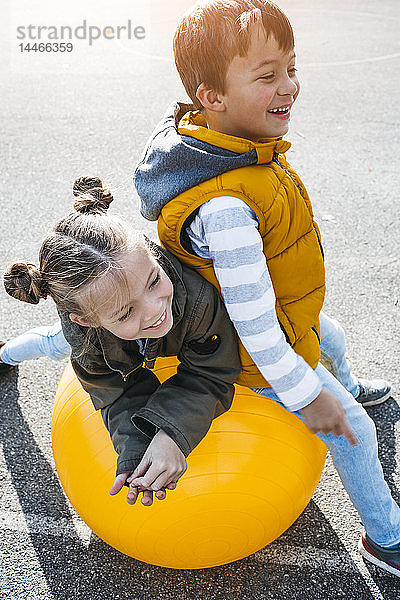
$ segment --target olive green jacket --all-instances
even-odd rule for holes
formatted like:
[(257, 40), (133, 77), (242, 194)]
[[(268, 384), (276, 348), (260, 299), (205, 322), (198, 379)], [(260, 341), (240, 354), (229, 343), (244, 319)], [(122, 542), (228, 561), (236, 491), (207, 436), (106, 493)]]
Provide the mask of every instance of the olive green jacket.
[[(117, 474), (134, 470), (156, 432), (161, 428), (174, 440), (186, 457), (207, 433), (213, 419), (230, 408), (234, 392), (233, 384), (240, 371), (236, 335), (223, 304), (215, 288), (193, 270), (183, 265), (169, 252), (158, 248), (158, 261), (173, 283), (174, 291), (172, 305), (173, 325), (167, 336), (147, 340), (144, 357), (140, 352), (138, 342), (120, 339), (105, 329), (91, 329), (89, 339), (87, 329), (71, 321), (67, 312), (59, 310), (64, 334), (72, 349), (72, 365), (83, 387), (89, 394), (96, 409), (100, 409), (118, 456)], [(151, 369), (158, 356), (177, 356), (180, 362), (176, 374), (161, 384)]]

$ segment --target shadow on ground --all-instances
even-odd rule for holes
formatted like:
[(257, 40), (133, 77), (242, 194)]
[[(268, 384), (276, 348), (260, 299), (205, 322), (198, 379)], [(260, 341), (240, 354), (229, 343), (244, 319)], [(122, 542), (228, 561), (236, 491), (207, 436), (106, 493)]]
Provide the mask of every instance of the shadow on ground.
[[(268, 553), (278, 547), (311, 547), (333, 551), (345, 551), (338, 537), (318, 507), (311, 501), (305, 511), (293, 526), (268, 548), (247, 558), (225, 566), (199, 570), (175, 570), (147, 565), (123, 555), (106, 544), (93, 534), (88, 548), (77, 535), (64, 538), (31, 530), (30, 538), (52, 596), (57, 600), (95, 600), (105, 598), (148, 600), (157, 598), (187, 600), (195, 598), (205, 599), (254, 600), (262, 599), (297, 600), (337, 600), (342, 597), (351, 600), (368, 600), (374, 598), (356, 568), (341, 571), (284, 564), (268, 564)], [(70, 512), (61, 486), (49, 463), (36, 443), (31, 431), (23, 416), (18, 402), (17, 375), (17, 370), (1, 384), (3, 400), (0, 406), (0, 433), (5, 460), (23, 512), (45, 517), (70, 519)], [(394, 435), (394, 425), (400, 418), (400, 410), (395, 401), (371, 411), (378, 428), (385, 473), (393, 491), (397, 493), (393, 480), (393, 473), (396, 465)], [(394, 600), (399, 597), (393, 591), (393, 577), (383, 575), (371, 566), (371, 574), (386, 600)]]

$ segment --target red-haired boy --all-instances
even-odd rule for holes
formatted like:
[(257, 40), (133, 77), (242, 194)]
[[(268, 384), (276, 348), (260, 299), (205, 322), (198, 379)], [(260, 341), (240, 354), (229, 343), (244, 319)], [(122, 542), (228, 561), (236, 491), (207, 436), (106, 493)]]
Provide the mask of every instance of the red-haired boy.
[(153, 134), (135, 173), (135, 184), (142, 201), (142, 214), (158, 222), (159, 237), (165, 246), (219, 288), (240, 340), (242, 371), (238, 381), (279, 402), (304, 421), (324, 442), (331, 451), (336, 467), (365, 527), (360, 546), (365, 558), (400, 576), (400, 509), (392, 499), (378, 459), (375, 426), (362, 407), (382, 402), (389, 397), (390, 387), (383, 381), (358, 380), (351, 372), (345, 356), (344, 334), (339, 324), (322, 313), (325, 288), (323, 253), (319, 231), (304, 184), (284, 156), (291, 144), (281, 139), (287, 132), (291, 109), (300, 90), (296, 72), (293, 31), (287, 17), (275, 4), (266, 0), (213, 0), (195, 5), (180, 21), (174, 39), (174, 52), (177, 69), (193, 105), (177, 104), (169, 110)]

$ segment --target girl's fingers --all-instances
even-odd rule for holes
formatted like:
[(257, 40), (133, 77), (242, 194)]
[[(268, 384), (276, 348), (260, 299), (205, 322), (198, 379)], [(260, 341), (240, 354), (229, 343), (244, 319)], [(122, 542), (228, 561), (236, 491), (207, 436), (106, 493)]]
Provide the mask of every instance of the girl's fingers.
[(155, 497), (159, 500), (163, 500), (165, 499), (167, 494), (166, 493), (165, 489), (163, 489), (155, 492)]
[(149, 462), (144, 456), (141, 461), (134, 471), (131, 473), (127, 480), (128, 483), (131, 483), (132, 480), (138, 477), (140, 477), (144, 475), (149, 466)]
[[(127, 496), (127, 503), (133, 506), (136, 502), (140, 492), (143, 492), (142, 503), (145, 506), (151, 506), (153, 502), (153, 491), (144, 489), (141, 486), (140, 488), (131, 484)], [(167, 494), (166, 489), (170, 490), (174, 490), (176, 487), (176, 483), (171, 481), (168, 485), (161, 489), (154, 492), (155, 496), (158, 500), (164, 500)]]
[(177, 483), (175, 482), (170, 482), (164, 487), (160, 490), (156, 492), (155, 491), (155, 495), (159, 500), (165, 499), (166, 495), (166, 490), (172, 491), (176, 489), (177, 485)]
[(166, 497), (166, 490), (174, 490), (176, 487), (176, 481), (171, 481), (171, 477), (176, 480), (184, 473), (180, 472), (167, 474), (166, 472), (159, 474), (157, 469), (149, 469), (145, 475), (135, 477), (135, 473), (142, 471), (143, 474), (146, 470), (143, 464), (131, 473), (127, 472), (117, 475), (109, 492), (112, 496), (116, 494), (123, 488), (125, 482), (129, 482), (129, 489), (126, 500), (131, 505), (135, 504), (140, 492), (144, 494), (141, 501), (144, 506), (151, 506), (153, 502), (153, 491), (155, 491), (155, 497), (159, 500), (164, 500)]
[(172, 480), (170, 479), (175, 479), (175, 474), (172, 474), (172, 476), (166, 472), (160, 474), (154, 481), (151, 486), (152, 491), (158, 491), (166, 487), (166, 485)]
[(144, 490), (143, 492), (143, 496), (141, 502), (144, 506), (151, 506), (153, 502), (153, 492), (148, 490)]
[(130, 486), (127, 496), (127, 500), (128, 504), (133, 505), (135, 504), (139, 493), (138, 489), (135, 487)]
[[(133, 478), (130, 483), (136, 486), (140, 486), (144, 488), (149, 490), (160, 489), (164, 485), (159, 485), (156, 489), (154, 486), (155, 481), (161, 477), (165, 475), (165, 471), (160, 473), (160, 469), (152, 465), (148, 470), (144, 476), (140, 477)], [(171, 477), (166, 479), (165, 483), (170, 482)]]
[(124, 473), (120, 474), (116, 477), (110, 490), (109, 491), (110, 495), (114, 495), (118, 493), (122, 488), (124, 485), (128, 475), (129, 475), (129, 471)]
[(130, 483), (131, 486), (134, 486), (139, 488), (139, 491), (142, 491), (148, 488), (149, 487), (144, 477), (136, 477), (131, 480)]

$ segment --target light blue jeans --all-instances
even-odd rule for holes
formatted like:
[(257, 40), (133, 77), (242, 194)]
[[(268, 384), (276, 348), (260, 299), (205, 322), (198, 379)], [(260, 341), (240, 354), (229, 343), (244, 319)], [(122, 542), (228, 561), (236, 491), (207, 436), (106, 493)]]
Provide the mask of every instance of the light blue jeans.
[[(315, 369), (324, 387), (339, 400), (346, 412), (346, 417), (358, 440), (357, 446), (351, 446), (343, 436), (337, 437), (331, 434), (317, 434), (331, 452), (335, 466), (370, 538), (382, 546), (389, 546), (400, 542), (400, 508), (393, 500), (387, 484), (384, 479), (383, 470), (378, 458), (378, 449), (375, 425), (364, 409), (355, 399), (359, 391), (357, 379), (351, 372), (350, 365), (345, 355), (346, 350), (344, 333), (338, 322), (320, 313), (321, 335), (321, 361)], [(254, 390), (259, 393), (280, 403), (278, 397), (271, 388)], [(293, 413), (303, 421), (300, 410)]]
[(41, 326), (30, 330), (15, 338), (7, 342), (0, 350), (0, 356), (3, 362), (12, 365), (17, 365), (23, 361), (46, 356), (54, 360), (60, 360), (70, 355), (71, 349), (63, 334), (60, 321), (50, 326)]

